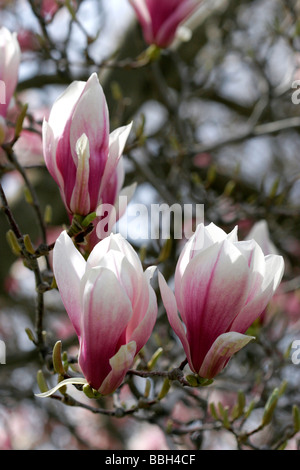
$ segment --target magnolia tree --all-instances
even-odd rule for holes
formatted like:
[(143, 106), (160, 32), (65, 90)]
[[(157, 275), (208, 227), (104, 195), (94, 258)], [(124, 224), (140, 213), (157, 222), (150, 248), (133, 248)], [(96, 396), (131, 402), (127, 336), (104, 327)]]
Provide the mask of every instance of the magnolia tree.
[(299, 60), (298, 2), (174, 0), (56, 1), (1, 1), (0, 48), (0, 193), (1, 203), (0, 342), (0, 448), (5, 449), (31, 448), (148, 450), (253, 449), (297, 449), (300, 428), (299, 364), (300, 324), (299, 153), (299, 120), (296, 95)]

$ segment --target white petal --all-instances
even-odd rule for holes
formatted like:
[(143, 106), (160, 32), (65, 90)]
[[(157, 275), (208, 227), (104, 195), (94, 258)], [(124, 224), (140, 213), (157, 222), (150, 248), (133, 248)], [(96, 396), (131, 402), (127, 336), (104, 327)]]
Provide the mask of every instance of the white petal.
[(53, 131), (54, 137), (57, 138), (61, 135), (65, 127), (67, 120), (71, 118), (71, 114), (73, 110), (76, 103), (85, 87), (86, 83), (82, 81), (73, 81), (67, 88), (56, 100), (53, 105), (49, 117), (48, 122), (51, 127)]
[(266, 220), (262, 220), (256, 223), (255, 223), (251, 230), (246, 238), (246, 240), (254, 239), (261, 247), (265, 255), (274, 254), (278, 254), (278, 250), (277, 249), (273, 243), (270, 238), (269, 229)]
[(134, 341), (132, 341), (125, 345), (121, 346), (118, 352), (111, 358), (109, 362), (111, 367), (111, 371), (101, 385), (98, 391), (103, 395), (109, 394), (116, 390), (121, 384), (129, 368), (132, 366), (136, 352), (136, 345)]
[(194, 371), (190, 355), (190, 348), (189, 344), (187, 340), (186, 333), (183, 324), (180, 319), (179, 316), (175, 297), (172, 291), (168, 285), (162, 274), (159, 271), (158, 274), (159, 286), (162, 299), (168, 318), (170, 324), (175, 333), (181, 341), (191, 368)]
[(46, 392), (35, 394), (35, 396), (44, 398), (50, 396), (58, 390), (64, 386), (71, 384), (76, 385), (83, 385), (87, 384), (87, 380), (85, 378), (81, 377), (75, 377), (73, 378), (69, 378), (64, 380), (60, 382), (54, 387)]

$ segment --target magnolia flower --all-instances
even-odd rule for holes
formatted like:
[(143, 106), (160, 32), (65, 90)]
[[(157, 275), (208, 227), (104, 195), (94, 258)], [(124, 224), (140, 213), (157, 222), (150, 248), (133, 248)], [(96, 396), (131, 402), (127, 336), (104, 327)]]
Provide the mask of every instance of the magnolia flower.
[(50, 173), (58, 185), (65, 205), (70, 215), (77, 215), (86, 216), (96, 211), (100, 204), (114, 205), (124, 181), (124, 173), (122, 155), (131, 128), (131, 124), (117, 129), (109, 134), (109, 115), (105, 97), (96, 73), (92, 73), (87, 82), (79, 81), (74, 81), (55, 102), (50, 112), (48, 122), (44, 119), (43, 126), (43, 151), (46, 165)]
[(18, 80), (18, 75), (21, 56), (21, 52), (16, 33), (11, 33), (6, 27), (1, 27), (0, 30), (0, 116), (6, 118), (8, 108), (11, 102)]
[(144, 273), (138, 256), (129, 243), (119, 234), (112, 234), (97, 244), (86, 261), (74, 245), (71, 239), (64, 230), (56, 241), (53, 254), (53, 269), (62, 300), (79, 340), (80, 347), (79, 354), (79, 365), (88, 384), (104, 395), (110, 394), (121, 384), (126, 373), (133, 363), (135, 357), (148, 340), (152, 332), (157, 317), (157, 305), (155, 293), (150, 284), (150, 280), (154, 268), (148, 268)]
[(196, 9), (199, 6), (200, 0), (129, 0), (136, 13), (138, 19), (141, 25), (143, 32), (145, 41), (149, 44), (154, 44), (161, 48), (166, 48), (171, 44), (175, 37), (177, 31), (180, 24), (188, 18)]
[(194, 235), (189, 239), (181, 253), (175, 270), (175, 296), (160, 273), (159, 282), (163, 302), (172, 328), (182, 342), (191, 370), (201, 377), (210, 379), (216, 376), (227, 364), (231, 356), (247, 344), (253, 337), (244, 334), (254, 321), (263, 311), (275, 292), (283, 276), (284, 266), (283, 257), (276, 255), (264, 256), (260, 247), (254, 240), (244, 241), (237, 241), (237, 226), (229, 235), (212, 223), (206, 226), (199, 224)]

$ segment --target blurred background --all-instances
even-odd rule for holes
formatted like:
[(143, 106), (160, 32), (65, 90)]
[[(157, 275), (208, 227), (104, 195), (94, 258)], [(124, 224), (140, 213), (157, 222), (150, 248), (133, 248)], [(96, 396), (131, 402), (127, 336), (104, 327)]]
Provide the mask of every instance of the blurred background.
[[(108, 103), (112, 130), (133, 120), (133, 129), (125, 152), (126, 184), (138, 183), (132, 203), (203, 204), (206, 223), (214, 222), (228, 232), (238, 224), (240, 240), (246, 238), (257, 222), (266, 221), (272, 248), (284, 256), (286, 268), (282, 285), (261, 321), (253, 327), (259, 338), (257, 342), (238, 354), (231, 365), (211, 387), (187, 391), (174, 385), (170, 398), (146, 410), (120, 418), (90, 411), (87, 406), (71, 407), (50, 399), (38, 400), (37, 371), (45, 367), (25, 329), (35, 330), (36, 289), (34, 275), (12, 251), (5, 237), (10, 227), (4, 213), (0, 211), (0, 338), (6, 344), (6, 364), (0, 364), (0, 449), (235, 449), (239, 446), (235, 433), (225, 427), (222, 412), (216, 420), (209, 412), (209, 402), (231, 411), (236, 402), (239, 390), (243, 390), (247, 405), (253, 401), (253, 411), (246, 425), (255, 429), (263, 411), (265, 402), (274, 387), (284, 387), (274, 420), (267, 428), (255, 434), (247, 448), (297, 448), (299, 435), (291, 432), (293, 407), (300, 405), (299, 382), (299, 365), (292, 362), (289, 348), (293, 341), (300, 340), (300, 91), (300, 12), (300, 1), (293, 0), (204, 0), (199, 9), (185, 24), (191, 35), (182, 34), (152, 63), (136, 66), (136, 60), (147, 47), (132, 7), (127, 0), (1, 0), (0, 25), (17, 32), (22, 54), (16, 97), (18, 106), (29, 104), (22, 133), (14, 148), (16, 156), (35, 189), (41, 214), (52, 214), (46, 219), (47, 243), (53, 243), (65, 224), (69, 222), (56, 185), (45, 168), (42, 151), (41, 124), (56, 99), (73, 80), (87, 80), (92, 72), (98, 72)], [(22, 233), (29, 234), (36, 247), (43, 241), (34, 206), (26, 196), (23, 176), (1, 154), (0, 159), (0, 178), (9, 204)], [(44, 293), (45, 312), (44, 329), (49, 345), (60, 339), (65, 350), (76, 356), (77, 340), (56, 289)], [(147, 265), (163, 262), (161, 269), (170, 281), (181, 245), (178, 239), (166, 244), (164, 240), (136, 240), (131, 240)], [(164, 351), (156, 367), (176, 366), (181, 353), (177, 340), (169, 329), (161, 302), (154, 334), (144, 354), (147, 360), (159, 347)], [(138, 400), (144, 385), (142, 379), (123, 386), (118, 397), (100, 401), (101, 408), (112, 409), (118, 403), (126, 402), (129, 407)], [(162, 384), (152, 381), (152, 393)], [(122, 218), (116, 229), (122, 233)]]

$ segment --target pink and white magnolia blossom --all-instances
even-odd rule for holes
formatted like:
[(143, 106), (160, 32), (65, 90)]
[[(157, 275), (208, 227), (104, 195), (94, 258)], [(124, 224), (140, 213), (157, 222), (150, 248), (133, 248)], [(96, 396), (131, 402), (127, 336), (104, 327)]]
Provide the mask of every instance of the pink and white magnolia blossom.
[(155, 294), (150, 282), (154, 268), (150, 267), (144, 272), (138, 255), (129, 243), (119, 234), (112, 234), (98, 243), (94, 248), (86, 261), (74, 245), (71, 239), (64, 230), (56, 241), (53, 254), (53, 268), (57, 284), (62, 300), (79, 339), (80, 348), (79, 353), (79, 365), (88, 383), (102, 394), (106, 395), (112, 393), (122, 382), (126, 373), (133, 363), (135, 357), (148, 340), (152, 332), (157, 316), (157, 303)]
[(254, 240), (237, 241), (237, 227), (228, 235), (221, 229), (212, 223), (207, 226), (199, 224), (194, 234), (188, 241), (182, 251), (177, 264), (175, 274), (175, 295), (159, 272), (159, 283), (162, 298), (170, 324), (183, 345), (191, 370), (201, 377), (211, 379), (223, 370), (232, 355), (241, 349), (254, 337), (244, 334), (254, 321), (263, 311), (275, 292), (283, 276), (284, 266), (283, 258), (278, 255), (264, 255), (261, 248)]
[(129, 0), (134, 9), (142, 28), (145, 41), (149, 44), (154, 44), (161, 48), (167, 48), (174, 40), (179, 25), (187, 19), (196, 9), (200, 5), (200, 0)]
[[(109, 115), (105, 96), (96, 73), (93, 73), (87, 81), (74, 81), (55, 102), (50, 112), (48, 122), (44, 118), (43, 127), (43, 150), (45, 162), (49, 172), (59, 186), (63, 201), (70, 215), (78, 215), (85, 216), (96, 211), (100, 204), (114, 205), (124, 181), (124, 172), (122, 154), (131, 128), (131, 124), (119, 128), (109, 133)], [(123, 189), (125, 196), (127, 187)]]
[(21, 52), (17, 37), (17, 33), (12, 33), (5, 27), (1, 27), (0, 30), (0, 98), (0, 116), (6, 118), (8, 109), (17, 85), (18, 80), (19, 68), (21, 57)]

